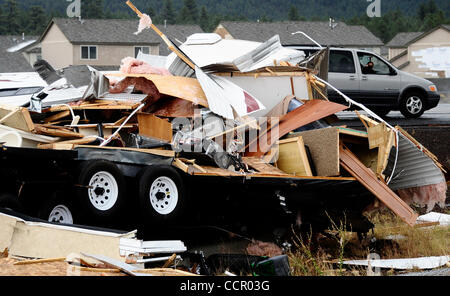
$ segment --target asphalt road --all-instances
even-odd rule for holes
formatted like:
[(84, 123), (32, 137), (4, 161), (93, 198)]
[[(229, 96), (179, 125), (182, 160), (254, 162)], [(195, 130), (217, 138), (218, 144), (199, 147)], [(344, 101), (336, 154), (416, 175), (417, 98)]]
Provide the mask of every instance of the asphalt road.
[[(399, 111), (392, 111), (384, 118), (388, 123), (392, 125), (399, 125), (404, 127), (411, 126), (450, 126), (450, 103), (444, 103), (439, 105), (435, 108), (425, 112), (420, 118), (416, 119), (405, 119)], [(355, 113), (350, 111), (343, 111), (345, 112), (336, 113), (340, 120), (339, 125), (343, 124), (351, 127), (362, 126), (361, 122)], [(357, 111), (362, 114), (366, 114), (366, 112), (362, 111)]]

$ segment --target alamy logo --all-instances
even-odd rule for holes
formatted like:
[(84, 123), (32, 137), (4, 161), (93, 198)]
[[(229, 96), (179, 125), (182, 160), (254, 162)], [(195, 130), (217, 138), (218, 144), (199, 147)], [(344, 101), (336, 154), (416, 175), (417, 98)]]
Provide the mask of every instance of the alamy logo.
[(367, 0), (367, 2), (371, 2), (371, 3), (367, 8), (367, 13), (368, 17), (372, 18), (375, 17), (381, 17), (381, 0)]
[(67, 8), (67, 15), (69, 18), (76, 17), (78, 18), (81, 17), (81, 0), (67, 0), (67, 2), (71, 2)]

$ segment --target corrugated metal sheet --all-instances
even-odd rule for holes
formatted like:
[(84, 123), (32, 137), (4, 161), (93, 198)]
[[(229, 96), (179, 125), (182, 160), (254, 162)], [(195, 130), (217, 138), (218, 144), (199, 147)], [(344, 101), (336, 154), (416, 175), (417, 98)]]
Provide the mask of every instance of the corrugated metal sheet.
[[(442, 172), (435, 164), (431, 158), (430, 158), (421, 151), (408, 139), (400, 133), (399, 136), (399, 155), (397, 164), (393, 179), (390, 184), (389, 187), (393, 190), (403, 189), (423, 186), (437, 184), (445, 181), (445, 178)], [(391, 155), (389, 162), (391, 166), (395, 160), (394, 155)]]

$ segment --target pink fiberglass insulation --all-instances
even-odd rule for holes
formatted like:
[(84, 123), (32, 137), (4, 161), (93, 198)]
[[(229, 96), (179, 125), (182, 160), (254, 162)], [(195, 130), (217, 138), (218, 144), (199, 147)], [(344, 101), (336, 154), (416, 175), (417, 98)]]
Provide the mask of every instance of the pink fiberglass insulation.
[(143, 30), (147, 28), (151, 28), (152, 22), (152, 21), (149, 15), (145, 14), (142, 14), (142, 16), (140, 18), (138, 29), (138, 31), (134, 33), (137, 35), (140, 34)]
[(145, 62), (131, 57), (125, 57), (121, 62), (120, 72), (124, 73), (125, 74), (155, 74), (165, 76), (172, 76), (172, 75), (167, 69), (161, 68), (152, 67), (152, 66)]
[(121, 93), (125, 91), (129, 86), (134, 86), (134, 89), (139, 91), (150, 96), (150, 104), (155, 102), (161, 98), (159, 91), (152, 81), (146, 79), (141, 77), (128, 77), (114, 84), (110, 89), (110, 93)]
[(446, 181), (438, 184), (424, 186), (405, 189), (398, 190), (399, 196), (406, 202), (410, 204), (416, 204), (422, 207), (427, 207), (427, 212), (431, 212), (437, 203), (442, 209), (445, 205), (446, 196), (447, 190), (447, 186)]

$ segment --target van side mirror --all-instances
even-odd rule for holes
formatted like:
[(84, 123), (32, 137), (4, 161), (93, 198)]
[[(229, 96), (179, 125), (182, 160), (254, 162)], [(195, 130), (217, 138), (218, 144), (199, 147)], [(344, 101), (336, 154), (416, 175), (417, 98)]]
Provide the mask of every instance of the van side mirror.
[(398, 74), (396, 70), (392, 68), (390, 70), (390, 76), (396, 76)]

